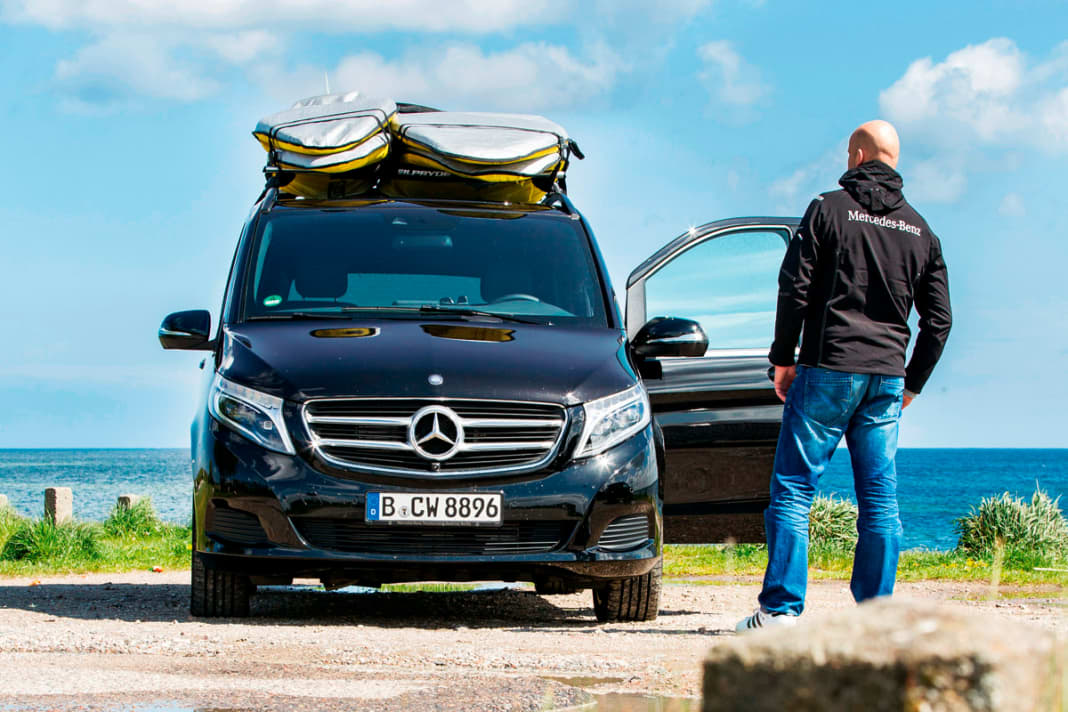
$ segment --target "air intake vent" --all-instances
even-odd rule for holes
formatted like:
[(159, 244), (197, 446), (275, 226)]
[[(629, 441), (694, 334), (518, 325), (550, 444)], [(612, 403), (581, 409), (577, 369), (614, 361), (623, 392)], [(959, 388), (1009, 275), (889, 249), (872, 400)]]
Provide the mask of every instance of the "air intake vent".
[(574, 527), (573, 523), (556, 521), (506, 523), (500, 527), (475, 528), (469, 527), (441, 528), (368, 525), (359, 520), (329, 519), (296, 516), (293, 521), (299, 533), (312, 547), (349, 553), (366, 553), (413, 556), (521, 554), (544, 553), (559, 547)]
[(602, 534), (598, 542), (599, 547), (614, 551), (626, 551), (645, 545), (650, 537), (649, 518), (644, 514), (637, 514), (618, 518), (611, 522)]
[(207, 532), (208, 536), (217, 540), (230, 543), (249, 545), (269, 543), (268, 537), (256, 516), (250, 513), (221, 506), (215, 506), (212, 521)]

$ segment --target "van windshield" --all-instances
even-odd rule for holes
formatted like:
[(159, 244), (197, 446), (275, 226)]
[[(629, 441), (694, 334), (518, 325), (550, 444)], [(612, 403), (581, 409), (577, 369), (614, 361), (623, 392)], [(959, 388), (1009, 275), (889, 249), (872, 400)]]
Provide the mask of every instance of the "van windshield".
[(607, 327), (603, 294), (585, 234), (577, 221), (562, 219), (556, 214), (430, 208), (402, 205), (341, 210), (306, 208), (276, 211), (261, 217), (252, 251), (244, 312), (245, 320), (315, 314), (408, 318), (421, 312), (478, 311), (534, 323)]

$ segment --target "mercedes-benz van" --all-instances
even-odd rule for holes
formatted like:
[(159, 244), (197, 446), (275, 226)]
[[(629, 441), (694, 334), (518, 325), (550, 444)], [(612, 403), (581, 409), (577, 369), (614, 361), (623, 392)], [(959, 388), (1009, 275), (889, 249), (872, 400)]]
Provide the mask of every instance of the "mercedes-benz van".
[[(773, 219), (735, 220), (692, 229), (655, 254), (630, 276), (625, 321), (589, 225), (565, 196), (554, 194), (538, 205), (425, 200), (312, 200), (291, 198), (269, 189), (253, 209), (238, 242), (216, 331), (206, 310), (168, 315), (158, 333), (164, 348), (205, 350), (201, 404), (192, 427), (193, 503), (192, 614), (200, 616), (247, 616), (255, 586), (316, 577), (328, 588), (407, 581), (523, 580), (545, 594), (591, 589), (598, 620), (650, 620), (658, 613), (664, 539), (688, 541), (758, 538), (780, 409), (767, 377), (766, 348), (710, 347), (700, 321), (719, 329), (726, 303), (702, 302), (693, 280), (725, 280), (736, 304), (744, 291), (767, 290), (774, 303), (774, 270), (797, 221)], [(690, 276), (671, 273), (696, 249), (725, 235), (762, 236), (759, 248), (685, 266)], [(659, 316), (647, 297), (673, 295), (687, 318)]]

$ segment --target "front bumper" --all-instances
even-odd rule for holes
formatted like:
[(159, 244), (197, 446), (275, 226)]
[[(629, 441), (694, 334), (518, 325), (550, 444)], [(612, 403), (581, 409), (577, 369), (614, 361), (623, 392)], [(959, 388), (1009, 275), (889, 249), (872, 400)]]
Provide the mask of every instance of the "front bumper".
[[(576, 463), (561, 457), (544, 470), (516, 476), (435, 481), (432, 474), (424, 477), (388, 477), (327, 474), (314, 467), (305, 452), (293, 456), (267, 451), (209, 418), (194, 433), (194, 488), (195, 547), (206, 565), (268, 578), (303, 577), (377, 585), (383, 583), (425, 580), (462, 581), (478, 580), (537, 581), (556, 578), (577, 586), (647, 573), (660, 558), (662, 538), (661, 496), (653, 434), (651, 427), (605, 453)], [(481, 533), (468, 527), (396, 527), (364, 524), (366, 493), (387, 491), (502, 492), (502, 527), (495, 536), (498, 543), (505, 530), (515, 532), (516, 546), (497, 543), (480, 549)], [(642, 514), (649, 520), (647, 540), (623, 551), (598, 545), (601, 535), (613, 521)], [(533, 552), (523, 538), (533, 532), (554, 532), (555, 543)], [(463, 544), (449, 545), (452, 536)]]

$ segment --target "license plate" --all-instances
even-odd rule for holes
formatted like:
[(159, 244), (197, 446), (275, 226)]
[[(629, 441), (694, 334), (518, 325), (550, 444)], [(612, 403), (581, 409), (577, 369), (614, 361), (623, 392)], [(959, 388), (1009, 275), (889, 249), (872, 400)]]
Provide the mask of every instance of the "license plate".
[(389, 493), (373, 492), (367, 494), (366, 513), (366, 522), (422, 524), (467, 525), (499, 525), (501, 521), (501, 507), (502, 495), (498, 493), (483, 494), (467, 493)]

